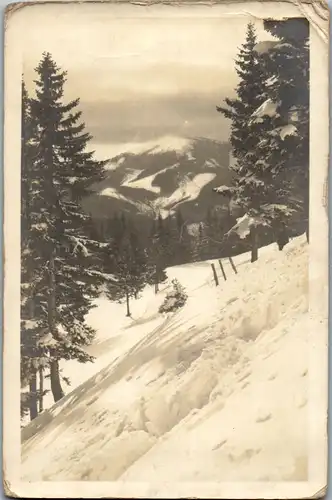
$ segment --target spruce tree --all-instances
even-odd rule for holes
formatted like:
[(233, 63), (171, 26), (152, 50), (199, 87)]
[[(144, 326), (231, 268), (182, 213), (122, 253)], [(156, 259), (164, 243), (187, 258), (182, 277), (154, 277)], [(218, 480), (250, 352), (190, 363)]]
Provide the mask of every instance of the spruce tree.
[(36, 320), (36, 300), (37, 290), (42, 280), (41, 259), (34, 251), (34, 247), (32, 235), (33, 228), (42, 214), (34, 213), (34, 203), (38, 195), (38, 185), (39, 181), (34, 162), (37, 152), (34, 136), (35, 129), (31, 114), (31, 103), (24, 83), (22, 80), (21, 144), (21, 371), (21, 386), (24, 391), (21, 398), (21, 417), (30, 412), (30, 421), (37, 417), (38, 412), (37, 403), (44, 395), (37, 389), (38, 373), (47, 364), (47, 358), (39, 342), (44, 334), (43, 328)]
[(117, 238), (110, 242), (111, 254), (108, 260), (108, 264), (116, 279), (114, 283), (109, 283), (107, 294), (110, 299), (121, 301), (125, 298), (126, 308), (126, 316), (131, 317), (130, 302), (131, 297), (137, 298), (139, 293), (147, 283), (149, 272), (146, 252), (142, 245), (133, 222), (127, 223), (123, 216), (121, 219), (121, 234), (117, 233)]
[(50, 54), (45, 53), (36, 69), (37, 77), (35, 95), (30, 101), (31, 115), (34, 131), (33, 141), (36, 152), (33, 162), (33, 172), (29, 172), (29, 184), (34, 187), (30, 211), (29, 249), (32, 257), (38, 264), (38, 273), (30, 278), (34, 283), (34, 322), (45, 332), (39, 343), (49, 360), (51, 387), (55, 402), (64, 395), (61, 385), (59, 366), (60, 359), (76, 359), (81, 362), (91, 361), (92, 357), (83, 348), (90, 343), (95, 333), (85, 322), (85, 317), (92, 306), (92, 299), (98, 295), (98, 288), (104, 277), (98, 270), (93, 254), (100, 250), (100, 242), (90, 239), (91, 219), (83, 211), (80, 205), (81, 197), (88, 193), (92, 184), (104, 176), (104, 162), (93, 161), (93, 153), (88, 153), (87, 149), (91, 136), (85, 132), (85, 125), (80, 120), (82, 114), (78, 111), (79, 99), (66, 103), (63, 99), (66, 74), (57, 67)]
[(169, 262), (170, 254), (170, 245), (169, 247), (170, 237), (169, 233), (165, 228), (163, 219), (159, 213), (157, 220), (153, 220), (150, 236), (150, 244), (148, 250), (148, 256), (150, 271), (148, 279), (148, 283), (154, 285), (156, 295), (159, 290), (159, 284), (165, 281), (167, 277), (165, 270)]
[[(277, 43), (261, 56), (266, 76), (266, 99), (261, 107), (254, 115), (254, 119), (260, 121), (266, 131), (264, 139), (259, 145), (258, 152), (265, 160), (273, 177), (278, 198), (288, 209), (288, 217), (283, 216), (286, 209), (279, 210), (279, 217), (275, 217), (274, 226), (278, 236), (279, 249), (288, 238), (286, 233), (290, 218), (292, 214), (303, 223), (308, 235), (309, 201), (309, 28), (308, 21), (304, 19), (291, 19), (284, 21), (265, 21), (264, 27), (277, 39)], [(275, 113), (270, 117), (266, 111), (269, 102), (275, 106)]]
[[(259, 158), (257, 154), (257, 147), (260, 140), (261, 124), (252, 120), (252, 115), (264, 101), (265, 97), (262, 91), (262, 83), (264, 79), (264, 72), (255, 48), (257, 41), (254, 25), (249, 23), (247, 29), (246, 40), (240, 49), (235, 65), (239, 80), (236, 90), (237, 97), (232, 99), (226, 98), (225, 102), (226, 106), (217, 107), (217, 111), (221, 113), (227, 118), (231, 120), (231, 133), (230, 140), (235, 160), (233, 185), (230, 187), (224, 186), (214, 189), (229, 199), (245, 213), (251, 213), (256, 219), (260, 212), (265, 184), (257, 168), (257, 162)], [(251, 228), (252, 252), (252, 262), (258, 259), (258, 245), (256, 228), (253, 224)]]

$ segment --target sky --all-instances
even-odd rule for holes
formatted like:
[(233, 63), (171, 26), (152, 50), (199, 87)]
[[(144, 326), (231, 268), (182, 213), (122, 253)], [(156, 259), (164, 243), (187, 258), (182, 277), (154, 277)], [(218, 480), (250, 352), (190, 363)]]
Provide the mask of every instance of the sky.
[[(48, 5), (28, 7), (17, 21), (22, 23), (22, 36), (20, 41), (24, 52), (24, 72), (30, 91), (34, 75), (33, 71), (44, 51), (50, 52), (59, 66), (68, 72), (65, 97), (69, 99), (80, 97), (84, 120), (89, 131), (93, 137), (93, 145), (99, 158), (108, 157), (129, 148), (130, 144), (158, 142), (159, 137), (206, 137), (223, 141), (229, 140), (229, 123), (216, 109), (226, 96), (232, 96), (237, 82), (234, 61), (245, 36), (247, 23), (252, 19), (247, 16), (217, 16), (210, 7), (195, 9), (167, 7), (139, 7), (101, 4), (69, 5)], [(259, 40), (270, 39), (260, 20), (254, 19)]]

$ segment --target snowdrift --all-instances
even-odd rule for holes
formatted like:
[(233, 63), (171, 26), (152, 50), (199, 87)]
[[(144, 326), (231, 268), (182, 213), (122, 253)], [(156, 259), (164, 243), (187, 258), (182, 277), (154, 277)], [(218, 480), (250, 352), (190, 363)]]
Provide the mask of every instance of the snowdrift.
[[(101, 298), (88, 320), (99, 330), (98, 342), (93, 346), (97, 359), (92, 376), (24, 429), (22, 433), (22, 480), (154, 482), (156, 495), (164, 482), (207, 481), (303, 481), (307, 479), (307, 406), (308, 376), (307, 317), (308, 299), (307, 245), (304, 236), (295, 239), (280, 253), (274, 245), (261, 249), (259, 260), (251, 265), (248, 253), (235, 257), (238, 274), (234, 274), (228, 262), (224, 263), (227, 281), (220, 276), (220, 287), (215, 286), (209, 261), (171, 268), (167, 271), (169, 278), (177, 278), (186, 289), (188, 300), (183, 309), (168, 315), (158, 315), (158, 309), (169, 289), (169, 284), (155, 297), (151, 288), (145, 291), (142, 298), (134, 302), (133, 319), (124, 318), (124, 308)], [(84, 379), (85, 365), (77, 372)]]

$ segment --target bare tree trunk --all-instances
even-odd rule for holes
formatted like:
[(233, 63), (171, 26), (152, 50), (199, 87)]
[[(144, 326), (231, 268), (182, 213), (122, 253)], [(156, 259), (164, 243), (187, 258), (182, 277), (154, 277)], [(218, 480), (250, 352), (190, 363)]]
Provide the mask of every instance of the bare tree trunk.
[(278, 246), (279, 251), (282, 251), (285, 246), (289, 243), (289, 237), (288, 230), (285, 224), (279, 224), (276, 229), (275, 232), (276, 236), (275, 239)]
[(126, 302), (127, 312), (126, 316), (129, 317), (131, 316), (130, 310), (129, 295), (127, 291), (126, 294)]
[(252, 226), (250, 230), (251, 244), (251, 261), (252, 263), (258, 260), (258, 239), (257, 228), (254, 226)]
[[(54, 251), (53, 251), (50, 258), (49, 267), (49, 284), (48, 307), (48, 321), (51, 334), (54, 336), (55, 330), (55, 321), (54, 319), (56, 307), (55, 292), (55, 281), (54, 258)], [(54, 359), (50, 365), (50, 370), (51, 388), (54, 400), (56, 402), (61, 399), (64, 395), (61, 385), (59, 369), (59, 363), (58, 359)]]
[(155, 272), (155, 294), (157, 294), (159, 290), (158, 275), (158, 270), (156, 265)]
[(55, 402), (59, 401), (63, 396), (64, 398), (64, 393), (61, 386), (59, 368), (59, 361), (57, 360), (53, 360), (50, 364), (50, 370), (51, 388), (53, 396)]
[(40, 414), (43, 410), (43, 399), (44, 385), (44, 381), (43, 368), (41, 367), (39, 367), (39, 412)]
[(30, 419), (31, 421), (37, 417), (38, 416), (37, 401), (37, 379), (36, 370), (34, 369), (33, 373), (30, 379), (29, 385), (30, 401), (29, 407), (30, 415)]

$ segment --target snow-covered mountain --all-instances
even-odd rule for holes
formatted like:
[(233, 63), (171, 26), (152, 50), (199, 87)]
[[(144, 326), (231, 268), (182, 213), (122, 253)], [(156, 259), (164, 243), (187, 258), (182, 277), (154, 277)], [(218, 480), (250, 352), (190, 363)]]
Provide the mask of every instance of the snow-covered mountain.
[(97, 342), (91, 347), (97, 362), (83, 367), (73, 361), (66, 365), (66, 374), (72, 378), (74, 390), (26, 427), (22, 433), (22, 480), (27, 481), (126, 481), (127, 488), (121, 489), (121, 483), (116, 492), (136, 496), (137, 483), (141, 484), (140, 495), (145, 496), (144, 484), (153, 483), (153, 497), (166, 498), (170, 485), (184, 484), (183, 496), (196, 496), (198, 487), (204, 486), (204, 495), (211, 498), (220, 495), (220, 481), (307, 481), (308, 338), (311, 330), (308, 309), (308, 247), (305, 236), (295, 238), (281, 253), (274, 244), (260, 250), (259, 260), (251, 265), (249, 253), (233, 258), (239, 274), (234, 274), (228, 261), (223, 262), (227, 278), (218, 288), (214, 283), (209, 261), (169, 268), (167, 272), (170, 279), (175, 277), (185, 286), (188, 296), (187, 304), (176, 313), (161, 315), (157, 310), (170, 286), (168, 282), (157, 296), (148, 286), (141, 298), (133, 302), (133, 318), (126, 318), (124, 307), (101, 297), (87, 319), (98, 331)]
[[(102, 182), (95, 186), (95, 194), (84, 201), (84, 208), (97, 218), (107, 217), (115, 211), (123, 211), (134, 215), (150, 217), (154, 214), (159, 213), (166, 216), (180, 206), (185, 217), (189, 217), (190, 221), (202, 220), (209, 206), (223, 204), (222, 198), (214, 193), (212, 188), (225, 183), (230, 183), (231, 173), (229, 169), (229, 145), (204, 138), (191, 139), (171, 138), (166, 137), (154, 144), (144, 146), (140, 148), (132, 146), (132, 150), (122, 153), (113, 158), (108, 164), (106, 179)], [(211, 203), (211, 197), (215, 199)]]

